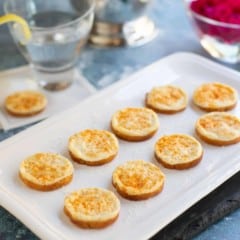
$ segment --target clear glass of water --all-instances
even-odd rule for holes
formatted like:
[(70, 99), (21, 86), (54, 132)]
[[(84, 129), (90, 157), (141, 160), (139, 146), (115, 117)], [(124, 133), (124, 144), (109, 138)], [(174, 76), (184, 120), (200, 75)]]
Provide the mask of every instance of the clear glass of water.
[(14, 13), (24, 18), (29, 25), (32, 35), (31, 40), (25, 43), (22, 41), (23, 34), (20, 30), (19, 26), (15, 23), (10, 24), (10, 31), (18, 47), (27, 60), (31, 64), (35, 76), (40, 86), (46, 89), (54, 91), (64, 89), (71, 85), (74, 79), (74, 66), (80, 51), (88, 40), (88, 37), (93, 24), (94, 14), (94, 0), (7, 0), (5, 2), (4, 9), (6, 13)]

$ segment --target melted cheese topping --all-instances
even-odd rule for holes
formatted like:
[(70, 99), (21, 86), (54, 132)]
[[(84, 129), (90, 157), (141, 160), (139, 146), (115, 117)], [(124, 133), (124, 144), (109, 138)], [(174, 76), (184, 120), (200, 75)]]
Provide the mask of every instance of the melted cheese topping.
[(7, 97), (5, 103), (6, 109), (13, 113), (18, 114), (33, 114), (40, 111), (46, 107), (47, 101), (46, 97), (41, 93), (36, 91), (32, 91), (28, 90), (30, 91), (20, 91), (12, 94)]
[(173, 135), (169, 135), (161, 137), (156, 143), (155, 146), (155, 152), (158, 157), (163, 161), (172, 164), (185, 163), (190, 162), (198, 158), (202, 155), (203, 150), (201, 144), (194, 138), (190, 136), (183, 134), (175, 134)]
[(85, 189), (81, 189), (70, 194), (65, 198), (64, 204), (67, 209), (71, 214), (72, 218), (76, 220), (89, 221), (89, 220), (96, 221), (102, 221), (115, 216), (119, 214), (120, 208), (120, 203), (118, 199), (113, 192), (104, 189), (98, 188), (87, 188)]
[(166, 86), (158, 87), (153, 88), (147, 95), (147, 104), (150, 106), (159, 110), (173, 110), (177, 111), (178, 110), (186, 107), (187, 101), (187, 96), (186, 94), (181, 88), (169, 85)]
[(196, 127), (200, 134), (206, 136), (207, 138), (219, 140), (232, 140), (239, 137), (240, 135), (240, 119), (233, 115), (227, 113), (221, 112), (214, 112), (212, 113), (206, 114), (199, 118), (199, 119), (196, 124)]
[(22, 162), (20, 166), (20, 172), (22, 177), (33, 183), (44, 185), (52, 184), (64, 178), (73, 174), (73, 167), (70, 161), (66, 158), (62, 156), (57, 154), (47, 153), (38, 153), (29, 157), (23, 161)]
[(204, 108), (216, 109), (230, 106), (235, 104), (236, 103), (238, 98), (236, 90), (230, 86), (216, 82), (212, 83), (210, 83), (204, 84), (195, 90), (194, 94), (193, 99), (196, 105), (197, 105)]
[(94, 130), (88, 129), (73, 135), (73, 136), (70, 137), (68, 146), (70, 151), (77, 157), (84, 160), (91, 161), (95, 161), (99, 160), (104, 159), (117, 154), (119, 147), (117, 138), (111, 133), (105, 130)]
[(129, 195), (139, 195), (147, 193), (150, 193), (155, 191), (161, 187), (164, 181), (165, 177), (159, 168), (153, 164), (142, 160), (136, 160), (134, 161), (129, 161), (122, 165), (116, 168), (113, 173), (113, 183), (119, 187), (122, 191)]
[(159, 125), (158, 117), (157, 117), (156, 113), (149, 109), (145, 108), (139, 108), (127, 108), (120, 110), (113, 115), (112, 120), (112, 128), (124, 134), (132, 136), (144, 136), (158, 129)]

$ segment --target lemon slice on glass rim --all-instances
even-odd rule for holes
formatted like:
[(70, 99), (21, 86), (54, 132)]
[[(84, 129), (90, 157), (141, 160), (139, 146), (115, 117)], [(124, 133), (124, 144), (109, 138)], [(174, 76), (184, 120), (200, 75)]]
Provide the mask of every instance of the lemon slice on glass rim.
[(23, 18), (15, 14), (11, 14), (11, 13), (9, 14), (5, 14), (7, 15), (0, 16), (0, 25), (11, 22), (15, 23), (14, 24), (14, 30), (16, 35), (19, 40), (23, 45), (27, 44), (30, 40), (32, 35), (28, 24)]

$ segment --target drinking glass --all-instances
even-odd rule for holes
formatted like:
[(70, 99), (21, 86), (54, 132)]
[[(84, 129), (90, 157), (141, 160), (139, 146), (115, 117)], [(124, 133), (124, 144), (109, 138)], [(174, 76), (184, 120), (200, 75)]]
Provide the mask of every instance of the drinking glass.
[(70, 86), (73, 81), (74, 66), (80, 51), (87, 41), (93, 23), (94, 15), (94, 0), (78, 0), (78, 4), (72, 4), (72, 0), (6, 0), (4, 6), (5, 13), (13, 13), (18, 15), (25, 19), (29, 25), (32, 36), (31, 40), (27, 42), (23, 41), (23, 34), (18, 24), (14, 23), (9, 24), (11, 33), (15, 42), (20, 50), (32, 67), (35, 76), (40, 86), (51, 91), (60, 90)]

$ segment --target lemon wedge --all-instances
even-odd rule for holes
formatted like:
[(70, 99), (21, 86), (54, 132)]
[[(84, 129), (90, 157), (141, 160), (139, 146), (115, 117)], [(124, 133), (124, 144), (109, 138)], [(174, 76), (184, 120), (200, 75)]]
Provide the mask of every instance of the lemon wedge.
[(14, 27), (18, 29), (18, 32), (21, 36), (20, 40), (22, 44), (26, 44), (31, 38), (31, 32), (28, 23), (21, 17), (17, 15), (13, 14), (7, 14), (3, 16), (0, 16), (0, 25), (11, 22), (13, 22), (15, 23)]

